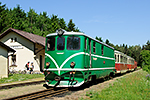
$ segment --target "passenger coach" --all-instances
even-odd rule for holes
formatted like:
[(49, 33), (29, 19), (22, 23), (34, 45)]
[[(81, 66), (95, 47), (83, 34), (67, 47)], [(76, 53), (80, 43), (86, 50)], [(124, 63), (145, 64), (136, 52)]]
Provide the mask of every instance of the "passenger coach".
[(61, 29), (60, 29), (55, 33), (47, 35), (46, 39), (45, 58), (45, 66), (44, 71), (46, 84), (49, 86), (60, 87), (77, 87), (88, 81), (94, 80), (98, 78), (104, 77), (108, 75), (113, 75), (115, 72), (115, 65), (114, 48), (111, 47), (88, 36), (83, 33), (75, 32), (67, 32)]
[(128, 56), (125, 54), (121, 52), (115, 50), (115, 68), (117, 73), (126, 73), (124, 72), (135, 70), (137, 67), (137, 63), (134, 59), (129, 56)]

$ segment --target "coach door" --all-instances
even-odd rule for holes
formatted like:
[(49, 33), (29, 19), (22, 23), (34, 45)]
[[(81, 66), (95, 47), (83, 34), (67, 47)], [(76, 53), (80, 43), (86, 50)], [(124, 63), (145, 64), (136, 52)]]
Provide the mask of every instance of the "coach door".
[(89, 57), (90, 61), (89, 59), (90, 67), (91, 68), (92, 67), (91, 54), (91, 40), (89, 40)]
[(87, 38), (85, 38), (85, 66), (83, 67), (87, 68), (91, 68), (91, 40)]

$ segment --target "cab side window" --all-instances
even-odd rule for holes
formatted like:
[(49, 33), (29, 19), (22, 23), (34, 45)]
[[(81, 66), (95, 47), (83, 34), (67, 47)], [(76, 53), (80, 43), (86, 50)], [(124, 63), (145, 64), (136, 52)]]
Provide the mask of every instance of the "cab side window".
[(96, 53), (96, 49), (95, 42), (93, 42), (93, 53)]
[(101, 48), (101, 54), (104, 55), (104, 45), (102, 45)]
[(54, 51), (55, 49), (55, 38), (53, 37), (49, 38), (47, 40), (47, 51)]

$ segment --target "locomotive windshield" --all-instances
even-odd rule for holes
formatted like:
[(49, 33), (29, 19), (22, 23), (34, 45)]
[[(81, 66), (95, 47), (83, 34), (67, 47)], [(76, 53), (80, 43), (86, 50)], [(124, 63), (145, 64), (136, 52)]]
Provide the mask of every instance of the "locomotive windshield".
[(70, 36), (72, 37), (68, 37), (67, 40), (67, 49), (70, 50), (79, 50), (80, 48), (80, 38), (78, 37)]
[[(55, 49), (55, 42), (57, 42), (57, 48), (56, 46), (57, 50), (64, 50), (65, 48), (65, 37), (59, 37), (57, 38), (53, 37), (49, 37), (47, 40), (47, 51), (54, 51)], [(70, 50), (79, 50), (80, 48), (80, 38), (79, 37), (69, 36), (67, 39), (67, 49)]]
[(58, 37), (57, 40), (57, 50), (64, 50), (65, 42), (65, 38), (63, 37)]

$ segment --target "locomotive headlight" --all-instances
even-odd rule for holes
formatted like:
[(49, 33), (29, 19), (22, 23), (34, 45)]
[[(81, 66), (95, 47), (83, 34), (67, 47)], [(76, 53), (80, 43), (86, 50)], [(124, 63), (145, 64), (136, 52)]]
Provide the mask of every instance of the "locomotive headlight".
[(75, 62), (71, 62), (70, 67), (73, 68), (75, 67)]
[(57, 31), (56, 29), (56, 33), (60, 36), (62, 36), (65, 32), (66, 31), (62, 29), (58, 29)]

